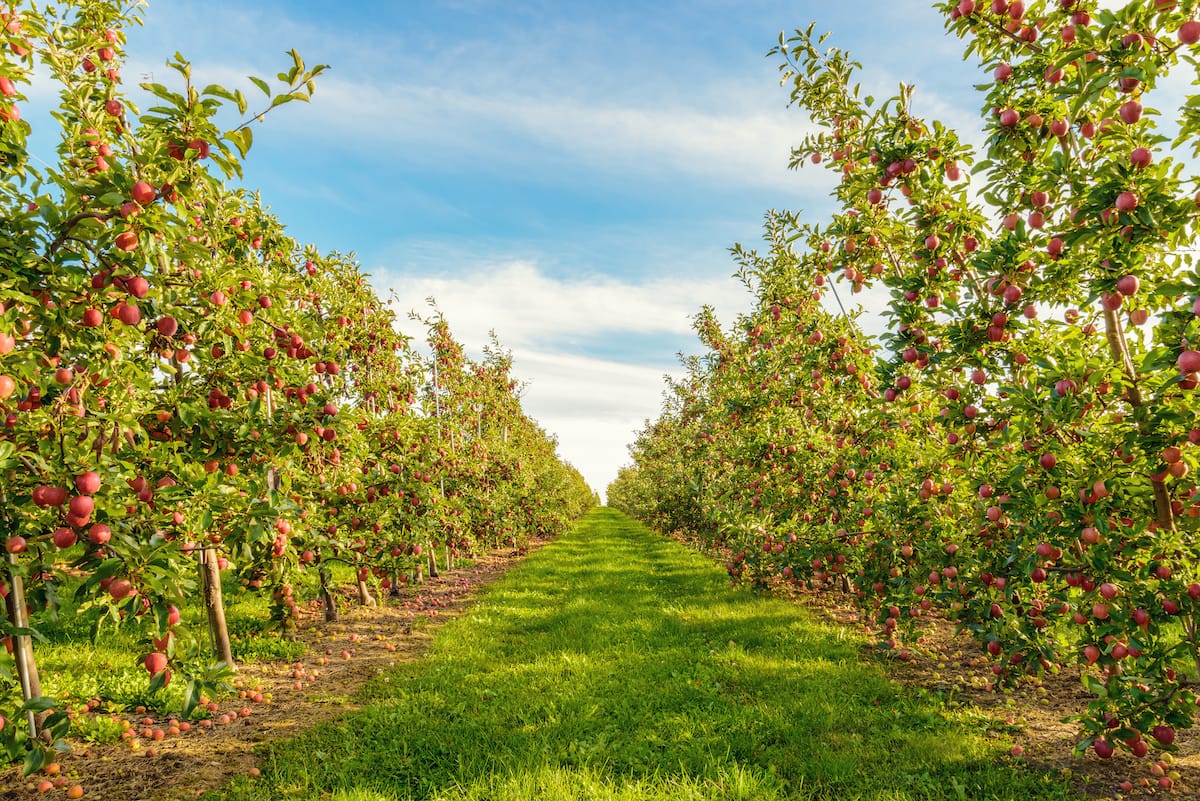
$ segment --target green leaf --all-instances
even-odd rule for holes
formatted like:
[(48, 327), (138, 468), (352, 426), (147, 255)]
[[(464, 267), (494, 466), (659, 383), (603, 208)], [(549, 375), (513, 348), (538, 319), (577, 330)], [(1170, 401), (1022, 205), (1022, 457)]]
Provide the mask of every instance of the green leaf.
[(41, 747), (35, 747), (27, 753), (23, 763), (22, 776), (29, 776), (41, 769), (45, 763), (46, 759), (46, 753)]
[(26, 701), (21, 708), (22, 713), (31, 711), (36, 713), (48, 711), (54, 709), (58, 706), (57, 700), (51, 697), (43, 696), (37, 696)]
[(272, 93), (270, 88), (267, 82), (259, 78), (252, 76), (248, 76), (250, 81), (256, 85), (267, 97), (270, 97)]

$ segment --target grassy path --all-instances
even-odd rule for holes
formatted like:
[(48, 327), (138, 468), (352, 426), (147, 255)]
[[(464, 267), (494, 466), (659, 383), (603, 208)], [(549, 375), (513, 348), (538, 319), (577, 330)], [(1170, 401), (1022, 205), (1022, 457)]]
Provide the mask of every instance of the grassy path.
[(264, 758), (263, 778), (236, 783), (225, 798), (278, 799), (499, 801), (573, 799), (1029, 799), (1070, 797), (1064, 786), (1013, 765), (1003, 736), (988, 734), (988, 719), (946, 710), (888, 683), (878, 668), (858, 663), (856, 640), (834, 628), (807, 622), (792, 604), (728, 589), (723, 572), (702, 557), (650, 533), (612, 510), (595, 510), (573, 531), (539, 551), (486, 591), (475, 610), (442, 629), (426, 659), (372, 682), (361, 710), (276, 748)]

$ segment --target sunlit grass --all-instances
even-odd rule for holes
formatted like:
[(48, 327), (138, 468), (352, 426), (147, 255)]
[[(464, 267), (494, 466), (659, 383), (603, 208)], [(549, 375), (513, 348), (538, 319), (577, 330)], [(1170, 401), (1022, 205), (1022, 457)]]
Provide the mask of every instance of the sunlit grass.
[(981, 716), (943, 708), (888, 682), (880, 669), (857, 659), (860, 642), (843, 630), (810, 622), (793, 604), (729, 589), (722, 571), (706, 560), (608, 510), (597, 510), (572, 532), (536, 553), (488, 591), (472, 613), (445, 625), (425, 659), (374, 680), (363, 692), (367, 707), (264, 754), (264, 778), (237, 782), (225, 799), (430, 799), (464, 801), (519, 799), (1014, 799), (1063, 798), (1071, 794), (1059, 781), (1024, 769), (1006, 755), (1011, 744)]

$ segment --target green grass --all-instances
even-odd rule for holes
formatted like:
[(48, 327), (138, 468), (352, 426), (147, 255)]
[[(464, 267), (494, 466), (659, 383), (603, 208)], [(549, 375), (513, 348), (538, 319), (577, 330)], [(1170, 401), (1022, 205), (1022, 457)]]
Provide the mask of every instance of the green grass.
[(423, 660), (374, 680), (364, 692), (365, 708), (265, 752), (262, 779), (239, 779), (216, 799), (277, 799), (493, 801), (576, 799), (1059, 799), (1072, 795), (1060, 780), (1023, 768), (1007, 756), (1010, 742), (981, 715), (946, 708), (888, 682), (881, 668), (858, 660), (860, 640), (841, 629), (811, 622), (793, 604), (729, 589), (719, 567), (609, 510), (600, 508), (556, 542), (540, 550), (487, 591), (470, 614), (446, 624)]
[[(58, 622), (41, 625), (40, 630), (45, 638), (34, 645), (44, 694), (71, 705), (93, 698), (102, 699), (102, 709), (115, 712), (132, 710), (141, 705), (161, 713), (181, 711), (183, 705), (184, 683), (176, 682), (164, 689), (150, 693), (148, 675), (135, 657), (149, 648), (132, 633), (107, 624), (97, 642), (91, 642), (89, 627), (82, 619), (72, 601), (73, 588), (64, 594), (64, 606)], [(243, 663), (271, 660), (295, 660), (303, 657), (306, 648), (302, 643), (282, 639), (270, 630), (268, 602), (264, 596), (243, 591), (231, 582), (226, 582), (224, 590), (226, 609), (235, 659)], [(95, 723), (81, 721), (77, 724), (77, 734), (86, 740), (107, 741), (116, 739), (105, 722)], [(193, 599), (181, 609), (184, 624), (194, 631), (206, 631), (203, 607)], [(15, 694), (15, 685), (7, 689)]]

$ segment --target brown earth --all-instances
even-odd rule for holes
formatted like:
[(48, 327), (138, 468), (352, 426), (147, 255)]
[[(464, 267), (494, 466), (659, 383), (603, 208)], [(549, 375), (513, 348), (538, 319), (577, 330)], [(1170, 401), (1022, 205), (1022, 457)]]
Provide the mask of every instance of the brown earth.
[[(326, 624), (320, 609), (301, 612), (297, 636), (308, 648), (300, 662), (268, 661), (241, 665), (234, 681), (240, 696), (222, 701), (209, 729), (192, 723), (190, 731), (156, 740), (139, 735), (118, 744), (97, 745), (76, 742), (73, 751), (56, 759), (62, 770), (55, 776), (39, 773), (23, 778), (16, 769), (0, 770), (0, 801), (56, 801), (67, 797), (66, 788), (82, 785), (85, 801), (152, 799), (159, 801), (185, 801), (222, 786), (232, 776), (256, 771), (255, 749), (266, 742), (285, 738), (356, 708), (353, 699), (370, 678), (423, 655), (438, 626), (468, 609), (477, 591), (497, 579), (529, 551), (509, 548), (474, 557), (467, 566), (441, 571), (440, 578), (431, 578), (376, 607), (361, 607), (347, 595), (340, 599), (340, 621)], [(135, 734), (145, 729), (166, 731), (172, 720), (127, 714)], [(61, 786), (39, 793), (38, 783), (57, 779)], [(223, 714), (234, 714), (232, 722), (219, 723)], [(529, 548), (539, 548), (546, 540), (537, 540)], [(255, 693), (263, 694), (262, 702), (252, 700)]]
[[(448, 570), (376, 608), (362, 608), (343, 598), (341, 621), (327, 625), (318, 611), (302, 614), (298, 635), (309, 651), (300, 662), (264, 662), (242, 666), (235, 683), (249, 694), (263, 692), (262, 703), (238, 697), (224, 702), (214, 717), (247, 709), (247, 717), (155, 741), (139, 735), (118, 745), (81, 745), (59, 759), (64, 786), (83, 785), (85, 799), (185, 801), (223, 785), (231, 776), (250, 773), (256, 766), (256, 746), (290, 736), (355, 708), (352, 698), (375, 675), (421, 656), (440, 623), (465, 611), (477, 590), (503, 575), (524, 553), (508, 549), (477, 557), (470, 566)], [(1036, 769), (1066, 774), (1081, 793), (1094, 798), (1157, 797), (1179, 799), (1200, 797), (1200, 737), (1193, 731), (1180, 731), (1168, 770), (1180, 776), (1171, 792), (1158, 788), (1153, 759), (1137, 759), (1122, 753), (1109, 760), (1073, 757), (1077, 730), (1067, 719), (1082, 712), (1090, 699), (1074, 671), (1028, 680), (1015, 688), (996, 690), (979, 647), (945, 620), (929, 619), (905, 661), (865, 647), (864, 658), (885, 661), (894, 680), (940, 696), (951, 706), (969, 705), (997, 719), (991, 730), (1005, 732), (1021, 752), (1013, 757)], [(862, 628), (862, 622), (853, 608), (835, 593), (795, 593), (794, 601), (834, 625)], [(27, 801), (65, 798), (63, 788), (39, 794), (37, 783), (52, 778), (40, 773), (25, 779), (12, 769), (0, 773), (0, 801)], [(168, 721), (160, 719), (144, 725), (144, 715), (129, 715), (134, 730), (167, 728)], [(1128, 779), (1135, 788), (1123, 793), (1118, 786)]]
[[(991, 663), (976, 642), (966, 633), (959, 634), (948, 620), (933, 618), (923, 623), (917, 640), (902, 659), (872, 647), (863, 648), (865, 658), (885, 661), (890, 676), (900, 683), (938, 695), (953, 707), (970, 706), (995, 718), (998, 724), (989, 730), (1004, 732), (1015, 744), (1015, 758), (1034, 768), (1066, 775), (1079, 792), (1091, 798), (1200, 798), (1200, 737), (1196, 730), (1179, 732), (1168, 765), (1159, 764), (1160, 772), (1151, 772), (1163, 755), (1152, 753), (1141, 760), (1121, 751), (1106, 761), (1089, 753), (1082, 759), (1074, 756), (1078, 728), (1069, 719), (1084, 712), (1094, 697), (1083, 688), (1077, 668), (1025, 680), (1016, 687), (996, 689), (990, 669)], [(863, 622), (854, 608), (835, 593), (802, 593), (796, 593), (796, 601), (830, 623), (863, 629)], [(1162, 773), (1179, 774), (1172, 790), (1161, 789), (1157, 784)], [(1119, 786), (1129, 780), (1134, 789), (1123, 792)]]

